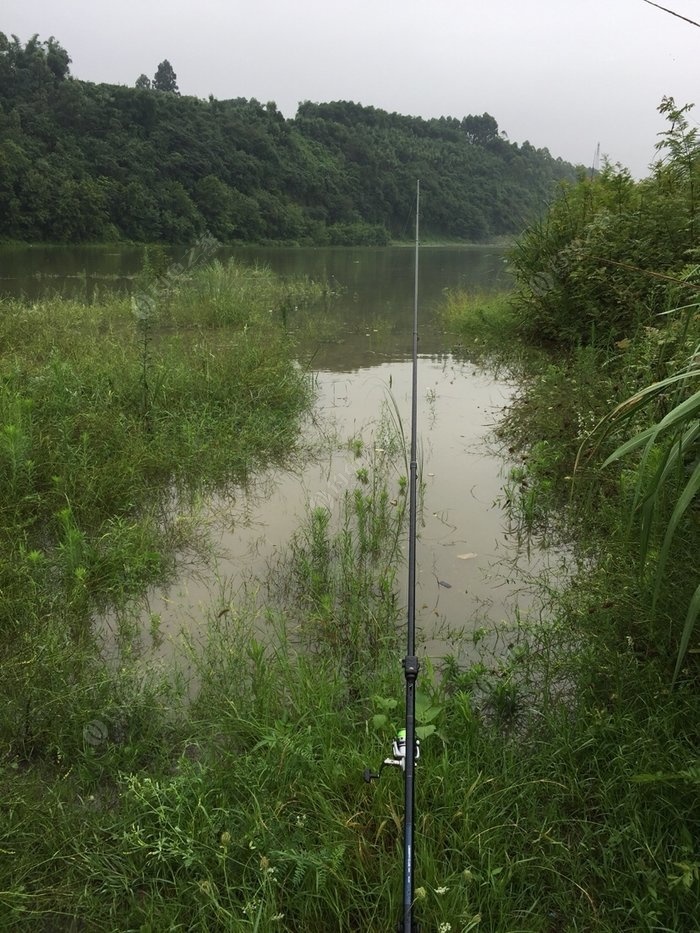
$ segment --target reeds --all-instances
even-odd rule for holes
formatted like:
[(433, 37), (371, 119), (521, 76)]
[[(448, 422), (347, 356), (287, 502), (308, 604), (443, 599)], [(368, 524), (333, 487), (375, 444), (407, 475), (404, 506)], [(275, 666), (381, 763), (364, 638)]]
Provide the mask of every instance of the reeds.
[[(255, 318), (210, 342), (195, 325), (187, 336), (155, 333), (148, 359), (150, 424), (144, 424), (141, 343), (128, 341), (130, 308), (116, 304), (114, 317), (74, 306), (46, 308), (58, 331), (5, 345), (2, 391), (3, 473), (12, 492), (2, 494), (3, 535), (0, 568), (3, 670), (0, 769), (0, 927), (23, 930), (69, 930), (318, 931), (384, 931), (395, 927), (401, 905), (403, 785), (397, 770), (368, 787), (361, 775), (385, 756), (404, 691), (399, 632), (403, 607), (393, 588), (404, 535), (405, 482), (389, 458), (364, 456), (334, 508), (314, 503), (275, 575), (266, 604), (244, 604), (225, 593), (194, 637), (183, 669), (144, 667), (126, 651), (116, 665), (102, 660), (88, 622), (100, 599), (118, 604), (167, 571), (177, 523), (166, 523), (173, 492), (224, 482), (251, 463), (281, 451), (268, 432), (279, 424), (285, 444), (308, 391), (304, 379), (284, 363), (284, 339)], [(551, 594), (541, 621), (514, 620), (502, 652), (466, 666), (449, 659), (436, 673), (425, 660), (420, 683), (426, 729), (416, 776), (416, 917), (426, 929), (449, 931), (692, 931), (698, 923), (697, 695), (686, 680), (670, 695), (663, 671), (640, 647), (638, 605), (619, 544), (610, 535), (592, 573)], [(552, 499), (565, 466), (558, 440), (567, 435), (550, 400), (566, 383), (550, 371), (538, 426), (558, 417), (551, 443), (527, 469), (532, 483), (547, 471)], [(18, 308), (5, 333), (35, 333)], [(402, 455), (396, 429), (381, 448)]]

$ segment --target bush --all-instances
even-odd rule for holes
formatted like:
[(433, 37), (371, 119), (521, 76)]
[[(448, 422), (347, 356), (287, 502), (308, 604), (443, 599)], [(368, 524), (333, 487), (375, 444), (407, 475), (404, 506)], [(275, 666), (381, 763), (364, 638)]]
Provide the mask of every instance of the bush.
[(576, 184), (563, 186), (561, 194), (544, 219), (529, 228), (512, 251), (511, 259), (516, 275), (516, 299), (523, 331), (529, 338), (569, 345), (580, 343), (605, 343), (631, 336), (640, 324), (651, 324), (676, 301), (678, 291), (684, 292), (687, 266), (697, 258), (698, 230), (696, 191), (700, 182), (700, 150), (695, 129), (690, 129), (685, 115), (688, 108), (677, 109), (671, 100), (660, 107), (672, 124), (660, 146), (668, 151), (667, 159), (658, 161), (650, 178), (636, 183), (625, 169), (608, 165), (596, 177), (581, 177)]

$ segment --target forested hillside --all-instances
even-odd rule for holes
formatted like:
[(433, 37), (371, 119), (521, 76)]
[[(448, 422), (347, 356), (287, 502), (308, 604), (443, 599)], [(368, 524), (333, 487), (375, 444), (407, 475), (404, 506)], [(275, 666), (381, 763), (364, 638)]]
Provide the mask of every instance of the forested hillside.
[(224, 242), (383, 243), (408, 234), (416, 178), (421, 177), (425, 194), (422, 226), (425, 236), (480, 241), (517, 233), (544, 210), (560, 180), (575, 178), (575, 167), (530, 144), (509, 143), (491, 115), (424, 120), (347, 102), (301, 104), (294, 119), (286, 119), (273, 104), (244, 99), (220, 100), (180, 96), (172, 69), (167, 74), (169, 84), (140, 77), (134, 87), (87, 83), (70, 76), (70, 55), (52, 38), (43, 43), (36, 36), (25, 44), (0, 32), (0, 239), (68, 242), (118, 240), (188, 242), (206, 229)]

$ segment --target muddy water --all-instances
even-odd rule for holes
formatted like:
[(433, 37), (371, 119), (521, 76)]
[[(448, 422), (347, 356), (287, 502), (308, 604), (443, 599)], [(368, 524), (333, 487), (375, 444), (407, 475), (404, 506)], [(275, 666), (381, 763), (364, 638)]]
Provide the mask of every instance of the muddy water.
[[(493, 379), (489, 373), (447, 354), (419, 359), (419, 456), (425, 488), (417, 553), (417, 619), (427, 651), (436, 656), (455, 650), (464, 636), (490, 619), (502, 619), (512, 607), (514, 596), (497, 573), (511, 549), (499, 503), (502, 493), (502, 463), (484, 444), (498, 411), (506, 404), (513, 387)], [(307, 439), (326, 452), (298, 470), (268, 470), (225, 502), (212, 503), (210, 516), (216, 524), (215, 540), (218, 558), (208, 571), (184, 572), (177, 584), (165, 592), (152, 594), (149, 610), (158, 617), (167, 643), (183, 628), (195, 632), (208, 611), (217, 613), (261, 586), (312, 504), (337, 509), (346, 489), (354, 488), (357, 469), (371, 463), (376, 447), (382, 444), (379, 421), (395, 402), (407, 420), (410, 415), (411, 363), (406, 360), (381, 363), (350, 372), (319, 370), (316, 375), (318, 390), (314, 424), (307, 427)], [(362, 450), (358, 455), (350, 442), (362, 439)]]
[[(311, 504), (338, 505), (359, 467), (366, 465), (378, 443), (379, 423), (387, 407), (395, 404), (409, 433), (414, 269), (414, 252), (411, 248), (359, 249), (244, 249), (220, 251), (220, 259), (230, 255), (249, 263), (266, 263), (281, 275), (303, 274), (327, 281), (338, 296), (311, 321), (291, 310), (287, 324), (298, 335), (300, 363), (311, 372), (317, 388), (317, 403), (300, 446), (316, 450), (316, 457), (299, 457), (295, 469), (269, 469), (225, 500), (205, 503), (204, 514), (210, 519), (216, 556), (207, 568), (184, 565), (174, 587), (150, 595), (149, 610), (164, 639), (156, 654), (170, 654), (183, 630), (196, 636), (208, 614), (221, 612), (231, 603), (265, 587), (263, 583)], [(503, 250), (480, 247), (429, 247), (420, 253), (419, 455), (425, 488), (417, 553), (417, 618), (425, 650), (435, 656), (459, 652), (467, 635), (488, 622), (503, 619), (524, 596), (509, 582), (508, 561), (514, 555), (501, 507), (504, 465), (488, 444), (489, 433), (515, 388), (460, 356), (439, 325), (436, 312), (446, 288), (489, 290), (510, 285)], [(36, 297), (54, 290), (90, 299), (95, 288), (129, 290), (142, 258), (141, 250), (52, 248), (0, 251), (0, 293)], [(358, 457), (348, 442), (362, 439), (362, 454)]]
[[(281, 274), (300, 272), (328, 280), (340, 295), (311, 325), (292, 315), (288, 325), (300, 335), (299, 358), (313, 373), (318, 398), (301, 444), (323, 451), (296, 469), (268, 469), (224, 502), (211, 503), (217, 558), (207, 571), (184, 572), (175, 586), (151, 596), (150, 611), (159, 621), (166, 646), (183, 630), (196, 633), (207, 613), (223, 612), (229, 604), (264, 589), (264, 581), (312, 504), (338, 508), (345, 490), (355, 485), (355, 471), (371, 462), (374, 449), (381, 444), (380, 423), (395, 404), (408, 435), (410, 418), (413, 251), (397, 250), (290, 250), (245, 254), (247, 261), (267, 261)], [(435, 314), (446, 287), (486, 289), (508, 285), (501, 251), (433, 248), (421, 252), (419, 391), (419, 455), (425, 488), (417, 553), (417, 618), (424, 649), (435, 657), (461, 651), (465, 634), (511, 613), (519, 597), (508, 584), (505, 563), (513, 552), (501, 508), (503, 463), (488, 445), (489, 433), (515, 387), (453, 352)], [(363, 441), (359, 457), (352, 441)], [(406, 599), (404, 579), (399, 598)]]

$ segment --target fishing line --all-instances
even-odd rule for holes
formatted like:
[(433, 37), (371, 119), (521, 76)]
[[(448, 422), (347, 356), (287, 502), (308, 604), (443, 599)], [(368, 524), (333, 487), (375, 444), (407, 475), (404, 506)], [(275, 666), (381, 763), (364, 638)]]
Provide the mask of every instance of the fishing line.
[(408, 569), (407, 648), (403, 663), (405, 682), (405, 728), (400, 730), (392, 745), (392, 755), (386, 758), (376, 773), (366, 769), (363, 776), (367, 782), (379, 778), (385, 766), (399, 766), (404, 772), (404, 843), (402, 916), (397, 926), (398, 933), (418, 933), (419, 927), (413, 920), (414, 860), (414, 793), (415, 767), (420, 755), (419, 743), (416, 736), (415, 710), (416, 704), (416, 684), (420, 667), (415, 651), (416, 564), (417, 510), (417, 417), (418, 367), (418, 308), (420, 219), (420, 180), (416, 184), (414, 308), (413, 313), (411, 430), (411, 438), (409, 472), (409, 536)]

